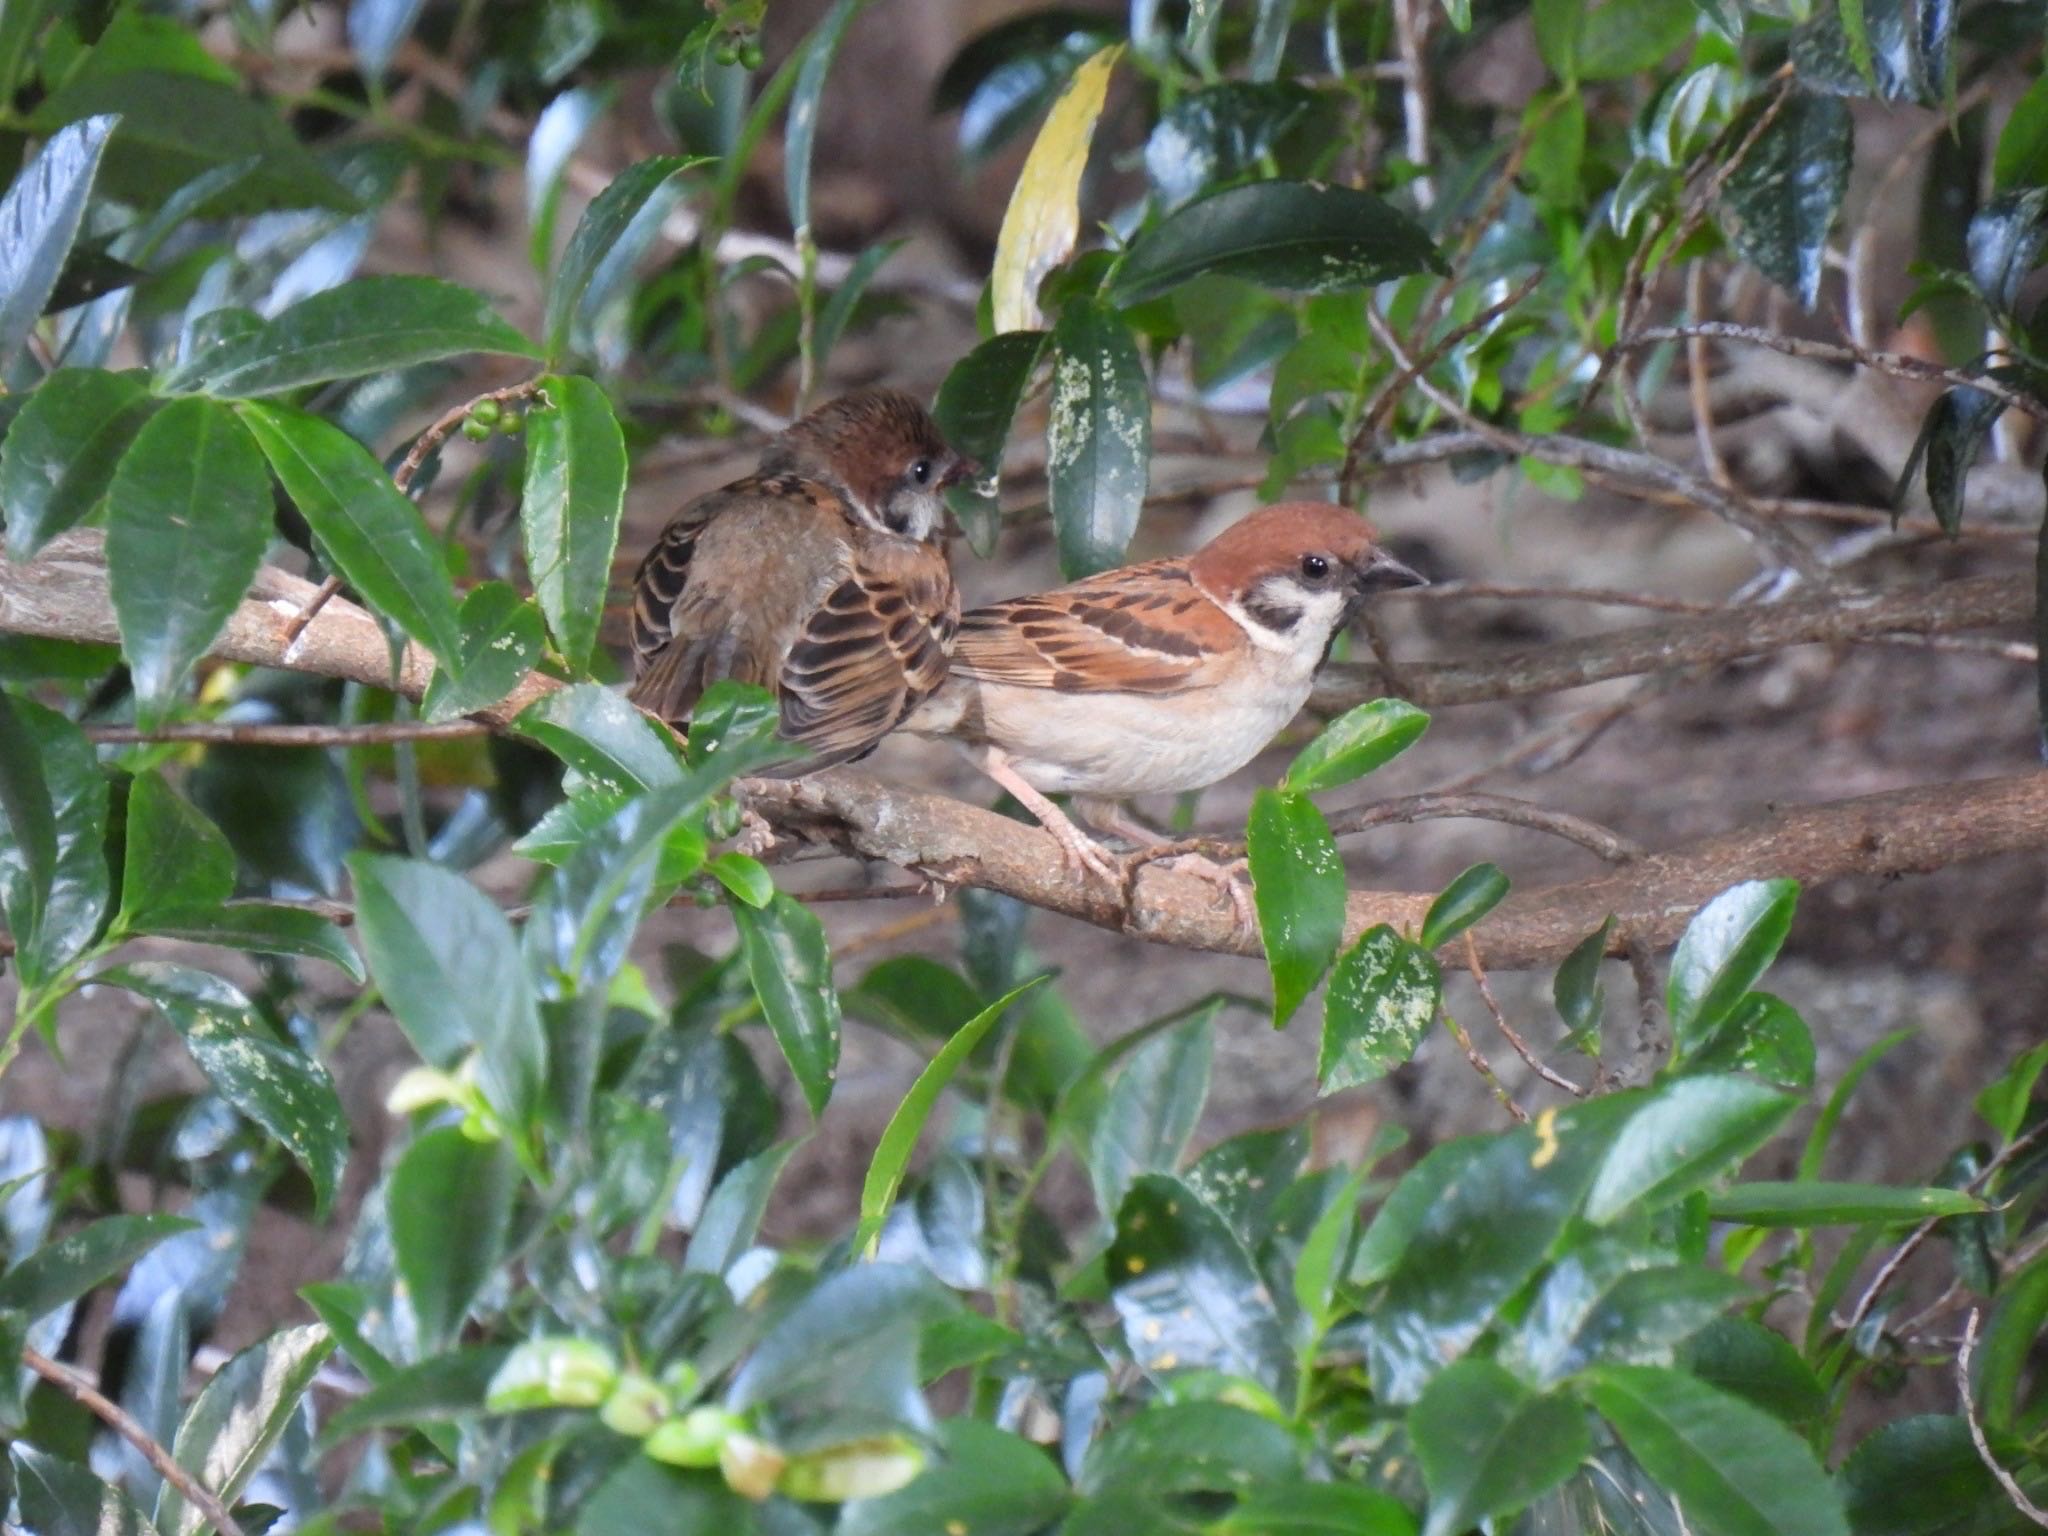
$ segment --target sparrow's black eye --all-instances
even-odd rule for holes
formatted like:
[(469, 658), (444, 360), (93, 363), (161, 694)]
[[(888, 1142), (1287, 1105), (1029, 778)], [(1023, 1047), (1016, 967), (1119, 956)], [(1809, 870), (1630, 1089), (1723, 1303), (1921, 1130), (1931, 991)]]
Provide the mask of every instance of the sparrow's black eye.
[(1300, 569), (1304, 578), (1312, 582), (1320, 582), (1328, 577), (1330, 569), (1330, 562), (1326, 557), (1320, 554), (1311, 553), (1303, 556), (1300, 563)]
[(910, 474), (913, 480), (920, 486), (927, 484), (931, 477), (932, 471), (931, 461), (927, 459), (919, 459), (913, 463), (910, 469)]

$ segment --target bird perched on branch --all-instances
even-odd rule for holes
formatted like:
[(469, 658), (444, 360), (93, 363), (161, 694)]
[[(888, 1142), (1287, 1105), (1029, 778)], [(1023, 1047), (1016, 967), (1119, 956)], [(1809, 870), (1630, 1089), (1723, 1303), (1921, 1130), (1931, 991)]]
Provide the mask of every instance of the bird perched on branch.
[(901, 391), (871, 387), (839, 397), (790, 425), (766, 444), (756, 474), (694, 500), (675, 516), (639, 567), (634, 589), (632, 701), (674, 724), (683, 724), (707, 687), (726, 678), (765, 686), (779, 699), (780, 735), (812, 749), (808, 768), (861, 757), (943, 681), (959, 618), (959, 600), (942, 541), (944, 489), (976, 474), (977, 467), (951, 450), (925, 408)]
[(1127, 796), (1203, 789), (1244, 766), (1302, 707), (1333, 638), (1371, 593), (1424, 584), (1424, 578), (1381, 550), (1368, 521), (1326, 503), (1287, 503), (1255, 511), (1192, 555), (1123, 567), (1057, 589), (976, 609), (963, 618), (947, 682), (910, 716), (906, 730), (954, 738), (985, 773), (1022, 803), (1059, 842), (1071, 866), (1119, 879), (1115, 858), (1067, 818), (1046, 795), (1070, 792), (1076, 814), (1099, 830), (1141, 843), (1158, 840), (1117, 805)]

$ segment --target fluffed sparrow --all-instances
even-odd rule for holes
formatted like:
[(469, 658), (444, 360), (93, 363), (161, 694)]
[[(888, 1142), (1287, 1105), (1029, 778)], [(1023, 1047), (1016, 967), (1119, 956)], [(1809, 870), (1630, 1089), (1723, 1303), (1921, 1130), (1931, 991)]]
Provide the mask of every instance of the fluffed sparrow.
[(632, 700), (670, 723), (682, 724), (711, 683), (730, 678), (767, 687), (778, 696), (780, 734), (813, 750), (806, 768), (861, 757), (943, 681), (959, 620), (959, 600), (943, 544), (943, 490), (975, 474), (976, 467), (949, 449), (931, 416), (909, 394), (872, 387), (838, 397), (789, 426), (765, 445), (757, 473), (692, 501), (675, 516), (643, 561), (634, 584)]
[(1370, 593), (1424, 584), (1424, 578), (1382, 551), (1364, 518), (1327, 503), (1286, 503), (1255, 511), (1191, 556), (1149, 561), (971, 611), (963, 618), (947, 682), (912, 713), (906, 730), (954, 738), (984, 772), (1035, 814), (1072, 863), (1116, 880), (1114, 859), (1045, 797), (1067, 791), (1082, 819), (1122, 836), (1156, 841), (1115, 805), (1132, 795), (1181, 792), (1209, 786), (1245, 765), (1300, 711), (1333, 638)]

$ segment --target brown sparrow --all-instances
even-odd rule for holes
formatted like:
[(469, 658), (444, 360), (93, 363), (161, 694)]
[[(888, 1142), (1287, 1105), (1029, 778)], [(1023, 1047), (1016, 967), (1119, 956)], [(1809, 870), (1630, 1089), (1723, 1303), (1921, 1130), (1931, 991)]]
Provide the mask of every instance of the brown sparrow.
[(789, 426), (766, 444), (756, 474), (698, 498), (676, 515), (643, 561), (634, 584), (632, 701), (672, 724), (684, 723), (707, 686), (728, 678), (765, 686), (778, 696), (781, 736), (812, 748), (810, 767), (858, 758), (943, 682), (959, 619), (959, 600), (943, 545), (944, 489), (976, 474), (976, 466), (951, 451), (927, 411), (901, 391), (871, 387), (836, 398)]
[(1158, 839), (1121, 812), (1115, 802), (1132, 795), (1181, 792), (1209, 786), (1248, 763), (1301, 709), (1333, 639), (1369, 593), (1424, 584), (1424, 578), (1380, 550), (1369, 522), (1335, 505), (1302, 502), (1266, 507), (1233, 525), (1192, 556), (1157, 560), (1102, 573), (1058, 589), (973, 610), (963, 618), (947, 682), (911, 715), (906, 730), (953, 737), (985, 773), (1032, 811), (1074, 864), (1117, 879), (1113, 859), (1045, 797), (1069, 791), (1079, 816), (1105, 831), (1146, 843)]

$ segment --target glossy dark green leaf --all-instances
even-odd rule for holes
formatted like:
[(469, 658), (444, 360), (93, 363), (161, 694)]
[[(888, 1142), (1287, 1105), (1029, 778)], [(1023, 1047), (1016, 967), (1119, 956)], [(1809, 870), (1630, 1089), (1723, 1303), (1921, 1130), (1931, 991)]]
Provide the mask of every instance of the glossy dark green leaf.
[(822, 923), (811, 910), (787, 894), (779, 894), (770, 906), (758, 910), (742, 906), (733, 907), (748, 970), (763, 1012), (813, 1115), (821, 1113), (831, 1094), (840, 1050), (840, 1008)]
[(939, 390), (932, 411), (949, 446), (980, 464), (984, 475), (979, 485), (959, 487), (948, 496), (975, 553), (985, 556), (993, 552), (1001, 523), (992, 486), (998, 481), (1001, 461), (1019, 403), (1046, 347), (1046, 332), (1015, 330), (986, 339), (953, 366)]
[(851, 1246), (857, 1255), (866, 1253), (880, 1231), (899, 1190), (919, 1138), (942, 1093), (976, 1046), (1019, 996), (1043, 978), (1034, 978), (976, 1014), (948, 1039), (906, 1091), (879, 1138), (862, 1188), (859, 1223)]
[(1999, 136), (1994, 156), (1994, 186), (2002, 192), (2048, 184), (2048, 75), (2039, 75), (2014, 105)]
[(195, 1064), (222, 1098), (279, 1142), (304, 1169), (314, 1188), (317, 1213), (325, 1213), (344, 1173), (349, 1151), (348, 1123), (333, 1081), (323, 1064), (277, 1039), (241, 992), (217, 976), (165, 962), (142, 961), (102, 973), (95, 979), (147, 998), (179, 1032)]
[(1275, 1027), (1283, 1027), (1319, 982), (1333, 960), (1343, 935), (1347, 887), (1342, 861), (1326, 822), (1306, 796), (1261, 789), (1256, 792), (1247, 828), (1248, 855), (1255, 904), (1274, 992), (1273, 1015)]
[(2040, 1256), (2011, 1274), (2001, 1276), (1996, 1301), (1990, 1314), (1975, 1361), (1975, 1397), (1988, 1429), (2013, 1430), (2022, 1405), (2021, 1387), (2036, 1342), (2048, 1318), (2048, 1256)]
[(1099, 1211), (1114, 1212), (1136, 1176), (1148, 1172), (1175, 1173), (1207, 1100), (1214, 1046), (1213, 1024), (1221, 1002), (1198, 1008), (1192, 1014), (1130, 1052), (1109, 1091), (1089, 1136), (1088, 1168)]
[(1841, 1498), (1806, 1444), (1775, 1418), (1680, 1371), (1650, 1366), (1601, 1366), (1587, 1374), (1586, 1397), (1655, 1480), (1677, 1500), (1691, 1529), (1707, 1536), (1848, 1536)]
[(1554, 1004), (1572, 1043), (1590, 1055), (1598, 1056), (1606, 1006), (1605, 986), (1601, 973), (1614, 920), (1611, 914), (1599, 928), (1575, 946), (1556, 972), (1551, 990)]
[(770, 1147), (731, 1168), (712, 1191), (693, 1230), (683, 1265), (685, 1272), (722, 1275), (753, 1242), (777, 1178), (797, 1144), (785, 1143)]
[(1846, 187), (1853, 149), (1853, 125), (1847, 104), (1834, 96), (1795, 93), (1723, 185), (1718, 202), (1722, 225), (1739, 255), (1810, 308), (1818, 298), (1827, 241)]
[(366, 979), (362, 962), (336, 923), (303, 907), (259, 901), (237, 901), (216, 905), (159, 907), (135, 922), (135, 931), (190, 943), (208, 944), (253, 953), (316, 959), (332, 964), (358, 985)]
[(386, 1201), (394, 1260), (417, 1319), (423, 1348), (439, 1349), (457, 1336), (476, 1297), (496, 1275), (505, 1250), (520, 1175), (511, 1149), (501, 1142), (476, 1143), (453, 1125), (423, 1131), (401, 1154), (389, 1177)]
[(1746, 993), (1704, 1046), (1692, 1052), (1681, 1065), (1686, 1072), (1745, 1071), (1772, 1085), (1803, 1093), (1812, 1087), (1817, 1055), (1811, 1034), (1801, 1016), (1782, 999), (1763, 991)]
[(54, 135), (14, 179), (0, 202), (0, 372), (5, 372), (32, 331), (56, 285), (79, 228), (104, 149), (117, 124), (117, 117), (105, 114), (73, 122)]
[(1675, 1200), (1732, 1169), (1769, 1138), (1800, 1103), (1793, 1097), (1739, 1076), (1682, 1078), (1666, 1084), (1637, 1106), (1614, 1141), (1587, 1197), (1586, 1214), (1595, 1223), (1609, 1223), (1632, 1209), (1651, 1210)]
[(526, 554), (538, 600), (561, 652), (573, 669), (584, 669), (595, 644), (623, 510), (627, 465), (623, 436), (607, 396), (594, 382), (581, 376), (550, 376), (541, 383), (549, 405), (528, 412), (526, 476), (521, 505)]
[(1673, 955), (1667, 989), (1667, 1007), (1677, 1056), (1705, 1048), (1771, 963), (1789, 931), (1798, 895), (1797, 882), (1781, 880), (1743, 882), (1719, 894), (1692, 918)]
[(1414, 1536), (1415, 1523), (1405, 1506), (1389, 1495), (1352, 1483), (1299, 1481), (1251, 1488), (1231, 1513), (1209, 1528), (1217, 1536)]
[(1048, 492), (1064, 577), (1074, 579), (1120, 564), (1138, 521), (1148, 483), (1152, 425), (1149, 385), (1133, 334), (1116, 311), (1093, 299), (1078, 298), (1068, 302), (1052, 332), (1053, 366), (1050, 418), (1046, 432)]
[(1304, 794), (1340, 786), (1371, 772), (1395, 758), (1423, 734), (1429, 723), (1428, 714), (1403, 700), (1384, 698), (1364, 702), (1328, 724), (1320, 734), (1296, 755), (1283, 780), (1283, 790)]
[(1138, 1489), (1151, 1504), (1172, 1493), (1237, 1492), (1241, 1489), (1281, 1483), (1299, 1475), (1303, 1451), (1286, 1427), (1247, 1409), (1219, 1401), (1195, 1400), (1183, 1402), (1154, 1402), (1109, 1431), (1090, 1448), (1077, 1481), (1079, 1491), (1091, 1495), (1122, 1489)]
[(1370, 193), (1344, 186), (1270, 180), (1227, 189), (1182, 207), (1136, 239), (1112, 281), (1111, 298), (1123, 305), (1154, 297), (1203, 272), (1221, 272), (1248, 278), (1273, 288), (1318, 293), (1366, 287), (1393, 277), (1445, 269), (1428, 235), (1405, 214)]
[(413, 276), (359, 277), (299, 301), (259, 328), (234, 335), (196, 353), (161, 383), (167, 391), (242, 398), (275, 394), (317, 383), (395, 370), (476, 352), (534, 357), (534, 346), (496, 315), (482, 294), (442, 279)]
[(963, 159), (971, 168), (1015, 137), (1048, 107), (1080, 64), (1119, 36), (1104, 16), (1074, 9), (1059, 8), (1022, 13), (971, 39), (948, 65), (934, 89), (934, 112), (961, 111), (957, 139)]
[(1870, 1222), (1907, 1223), (1937, 1217), (1969, 1215), (1986, 1209), (1982, 1201), (1957, 1189), (1807, 1181), (1792, 1182), (1743, 1182), (1709, 1195), (1709, 1210), (1714, 1219), (1760, 1226), (1797, 1228)]
[(1183, 1180), (1163, 1174), (1144, 1174), (1133, 1181), (1116, 1215), (1116, 1235), (1105, 1259), (1111, 1290), (1132, 1358), (1149, 1373), (1162, 1374), (1178, 1369), (1206, 1368), (1255, 1381), (1285, 1401), (1291, 1390), (1294, 1364), (1282, 1318), (1251, 1257), (1226, 1224)]
[(536, 271), (545, 275), (554, 257), (555, 229), (563, 184), (574, 153), (614, 101), (615, 92), (601, 85), (575, 86), (556, 95), (538, 114), (527, 140), (524, 171), (529, 256)]
[(47, 540), (87, 518), (105, 496), (119, 460), (156, 406), (138, 376), (66, 367), (47, 377), (31, 394), (0, 445), (0, 506), (5, 512), (8, 551), (17, 561), (31, 558)]
[(1742, 1316), (1718, 1316), (1691, 1336), (1679, 1352), (1679, 1365), (1707, 1384), (1747, 1400), (1795, 1427), (1813, 1424), (1829, 1411), (1828, 1392), (1797, 1350), (1777, 1332)]
[(194, 1229), (195, 1223), (182, 1217), (161, 1214), (106, 1216), (44, 1245), (17, 1260), (0, 1277), (0, 1308), (17, 1311), (33, 1321), (76, 1299), (128, 1268), (134, 1261), (177, 1232)]
[(92, 745), (69, 719), (30, 700), (0, 693), (0, 912), (14, 938), (15, 961), (21, 982), (31, 988), (56, 975), (87, 950), (103, 925), (112, 879), (102, 846), (108, 817), (108, 787)]
[(0, 904), (16, 943), (16, 961), (22, 981), (34, 986), (53, 976), (84, 953), (99, 931), (110, 896), (111, 879), (104, 848), (110, 794), (92, 745), (72, 721), (32, 701), (0, 693)]
[(578, 334), (589, 330), (599, 312), (619, 292), (682, 195), (681, 174), (700, 161), (666, 155), (642, 161), (621, 172), (590, 203), (571, 238), (549, 286), (543, 328), (548, 360), (559, 365), (578, 344)]
[(804, 55), (789, 103), (784, 135), (784, 164), (786, 204), (800, 243), (808, 238), (813, 147), (817, 132), (819, 107), (826, 81), (849, 22), (867, 0), (836, 0), (811, 30), (804, 43)]
[(1412, 1403), (1435, 1373), (1471, 1348), (1506, 1301), (1534, 1274), (1578, 1209), (1582, 1196), (1633, 1100), (1616, 1096), (1571, 1106), (1550, 1122), (1544, 1142), (1531, 1127), (1439, 1147), (1406, 1175), (1359, 1243), (1352, 1276), (1386, 1274), (1385, 1290), (1368, 1310), (1364, 1346), (1375, 1395), (1387, 1403)]
[(1851, 1530), (1858, 1536), (2002, 1536), (2026, 1529), (2015, 1522), (2012, 1503), (1981, 1462), (1965, 1420), (1958, 1414), (1901, 1417), (1874, 1430), (1848, 1456), (1837, 1477)]
[(113, 602), (135, 689), (138, 716), (145, 725), (161, 721), (171, 709), (191, 668), (210, 647), (253, 580), (270, 538), (273, 509), (267, 472), (256, 444), (230, 411), (207, 400), (174, 401), (150, 417), (119, 462), (108, 491), (109, 525), (106, 549)]
[(219, 906), (233, 894), (235, 875), (234, 855), (224, 836), (199, 811), (179, 796), (159, 774), (152, 769), (137, 775), (129, 789), (120, 917), (127, 926), (144, 926), (158, 911), (171, 908)]
[(38, 1536), (156, 1536), (156, 1529), (118, 1484), (103, 1480), (87, 1467), (41, 1451), (23, 1439), (10, 1444), (15, 1490), (24, 1524)]
[(527, 708), (514, 723), (516, 729), (549, 750), (600, 790), (615, 793), (653, 789), (679, 783), (683, 772), (669, 734), (612, 689), (593, 684), (581, 684), (548, 694)]
[(2019, 1134), (2030, 1109), (2035, 1090), (2048, 1066), (2048, 1040), (2020, 1053), (2006, 1070), (1980, 1090), (1974, 1102), (1975, 1110), (1997, 1133), (2002, 1141), (2010, 1141)]
[(1592, 1448), (1583, 1407), (1568, 1398), (1537, 1395), (1492, 1361), (1469, 1359), (1453, 1363), (1428, 1386), (1410, 1412), (1407, 1423), (1430, 1496), (1422, 1536), (1456, 1536), (1490, 1516), (1509, 1517), (1569, 1475)]
[(1879, 1038), (1863, 1049), (1835, 1085), (1808, 1135), (1797, 1170), (1800, 1180), (1813, 1180), (1819, 1178), (1827, 1148), (1854, 1093), (1868, 1072), (1887, 1054), (1918, 1033), (1913, 1027), (1904, 1027)]
[(1963, 519), (1966, 480), (1993, 425), (2006, 408), (2002, 399), (1986, 391), (1959, 385), (1943, 392), (1929, 409), (1893, 493), (1894, 505), (1904, 501), (1916, 474), (1924, 470), (1924, 481), (1929, 503), (1944, 531), (1953, 536), (1960, 530)]
[(1214, 186), (1258, 169), (1285, 132), (1305, 116), (1315, 101), (1312, 94), (1296, 84), (1228, 81), (1186, 94), (1162, 115), (1147, 141), (1143, 156), (1147, 177), (1166, 209), (1176, 207)]
[(371, 604), (452, 670), (459, 663), (461, 638), (455, 596), (435, 538), (415, 504), (399, 490), (368, 450), (331, 423), (290, 406), (251, 402), (240, 413), (292, 500), (297, 504), (336, 571)]
[[(32, 113), (33, 125), (42, 132), (104, 114), (118, 114), (119, 125), (107, 147), (96, 185), (101, 192), (138, 207), (155, 208), (204, 172), (254, 160), (233, 186), (217, 192), (205, 207), (210, 216), (282, 208), (320, 208), (353, 212), (353, 198), (303, 145), (276, 110), (223, 80), (159, 67), (88, 68), (79, 69)], [(157, 61), (138, 57), (130, 66), (154, 66)]]
[(773, 1136), (780, 1112), (753, 1058), (738, 1039), (705, 1023), (692, 1022), (661, 1031), (643, 1050), (618, 1092), (627, 1101), (657, 1109), (668, 1122), (670, 1155), (679, 1169), (669, 1196), (669, 1219), (684, 1230), (696, 1228), (715, 1180), (721, 1172), (766, 1148)]
[(486, 1096), (510, 1124), (520, 1124), (536, 1100), (545, 1076), (545, 1045), (534, 998), (513, 930), (498, 908), (468, 880), (441, 865), (363, 852), (348, 860), (356, 895), (357, 927), (383, 1001), (425, 1062), (446, 1069), (471, 1048), (479, 1053), (479, 1082)]
[(1275, 1207), (1301, 1172), (1309, 1149), (1308, 1129), (1304, 1124), (1245, 1132), (1212, 1145), (1193, 1161), (1183, 1175), (1187, 1183), (1222, 1216), (1243, 1241), (1255, 1251), (1271, 1233)]
[(1327, 992), (1318, 1067), (1318, 1090), (1325, 1094), (1379, 1078), (1410, 1059), (1436, 1015), (1441, 1002), (1441, 976), (1436, 961), (1426, 949), (1382, 924), (1367, 932), (1337, 960)]
[(835, 1531), (838, 1536), (894, 1536), (911, 1531), (965, 1531), (977, 1536), (1033, 1536), (1056, 1520), (1070, 1499), (1066, 1481), (1044, 1449), (1010, 1433), (969, 1418), (947, 1419), (939, 1428), (940, 1456), (909, 1486), (881, 1498), (850, 1501), (842, 1507)]
[(1605, 0), (1604, 4), (1589, 5), (1577, 52), (1577, 77), (1582, 80), (1609, 80), (1649, 71), (1688, 41), (1694, 32), (1698, 12), (1692, 0)]
[(1419, 941), (1421, 949), (1433, 951), (1465, 931), (1491, 911), (1508, 894), (1509, 882), (1504, 873), (1491, 863), (1481, 863), (1466, 869), (1450, 883), (1432, 904), (1425, 916)]
[(1567, 1252), (1546, 1275), (1501, 1358), (1539, 1386), (1548, 1387), (1598, 1363), (1670, 1364), (1677, 1346), (1747, 1293), (1741, 1282), (1716, 1268), (1668, 1262), (1669, 1255), (1623, 1241), (1594, 1241)]
[[(203, 1387), (182, 1421), (171, 1449), (178, 1464), (206, 1484), (226, 1506), (236, 1503), (298, 1412), (302, 1400), (334, 1346), (325, 1326), (315, 1323), (282, 1329), (230, 1358)], [(203, 1514), (166, 1483), (154, 1514), (163, 1536), (194, 1536), (210, 1527)]]
[(546, 643), (540, 611), (504, 582), (488, 581), (477, 584), (464, 596), (457, 617), (459, 633), (458, 666), (453, 674), (437, 667), (422, 702), (422, 717), (429, 722), (450, 720), (485, 708), (506, 697), (539, 659)]
[(511, 1352), (505, 1345), (456, 1349), (392, 1371), (360, 1396), (347, 1403), (325, 1426), (325, 1438), (330, 1444), (372, 1429), (391, 1426), (407, 1427), (482, 1411), (490, 1382)]
[(360, 834), (346, 776), (333, 754), (322, 749), (210, 746), (187, 782), (191, 798), (231, 840), (242, 868), (256, 880), (282, 880), (330, 897), (341, 894), (344, 858)]

